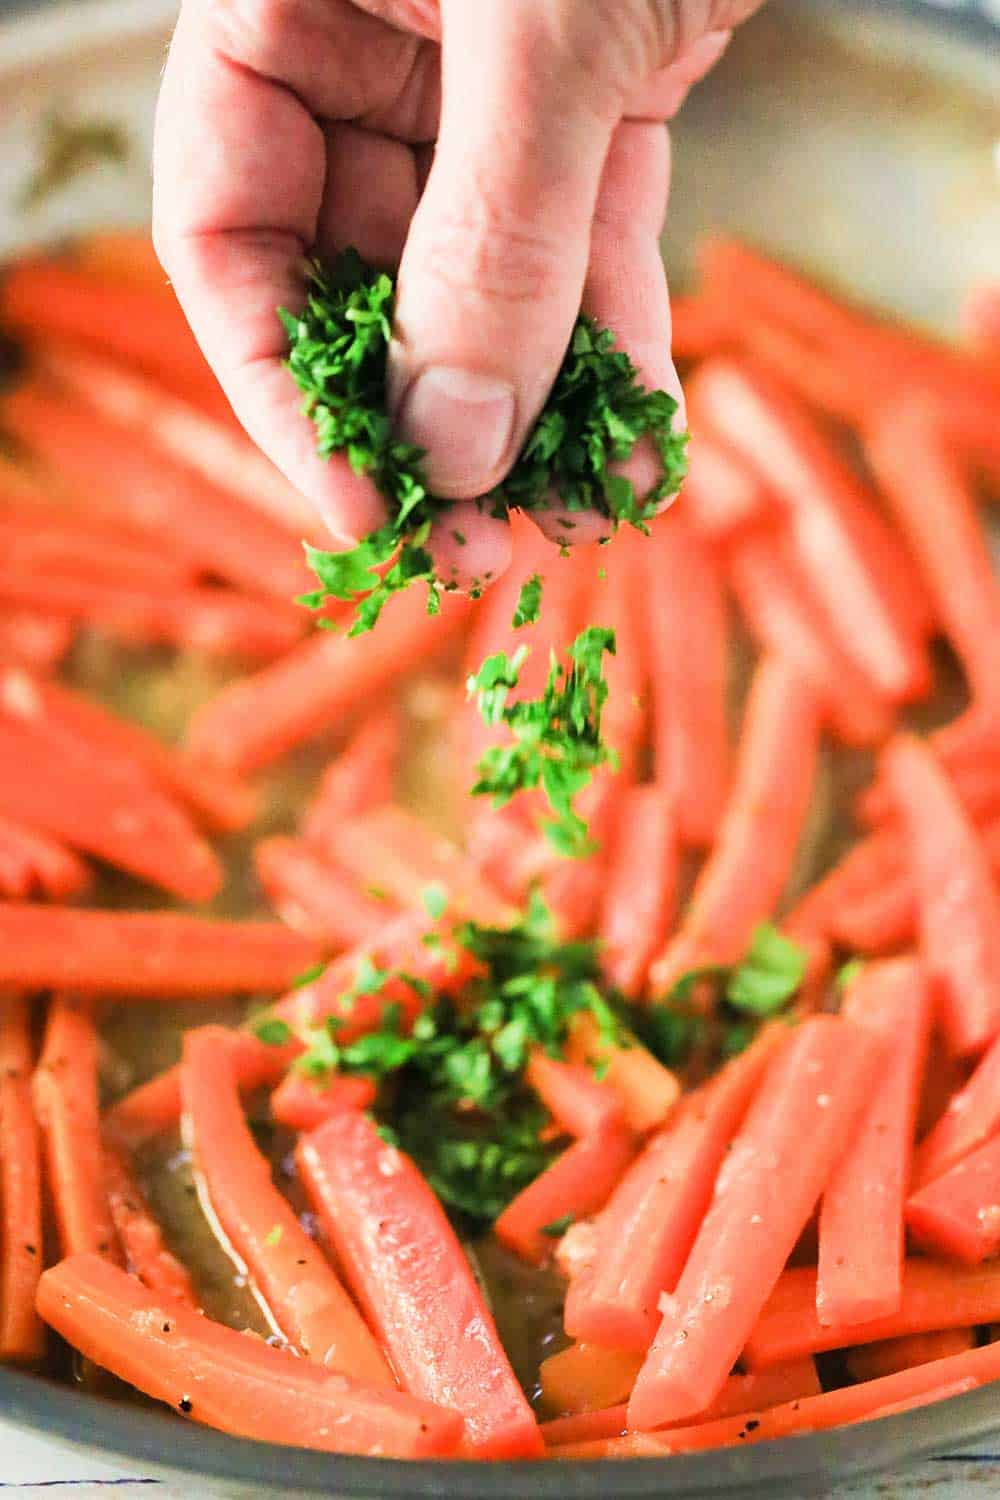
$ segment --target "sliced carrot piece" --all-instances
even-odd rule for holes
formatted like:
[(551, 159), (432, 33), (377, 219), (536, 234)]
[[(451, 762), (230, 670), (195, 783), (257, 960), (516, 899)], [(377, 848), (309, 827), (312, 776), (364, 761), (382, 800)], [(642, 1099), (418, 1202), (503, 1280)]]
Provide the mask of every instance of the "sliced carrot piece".
[(845, 1358), (846, 1368), (854, 1381), (875, 1380), (917, 1366), (965, 1352), (976, 1346), (975, 1330), (957, 1328), (910, 1335), (874, 1343), (849, 1351)]
[(493, 1231), (499, 1241), (523, 1259), (539, 1265), (551, 1256), (554, 1246), (548, 1227), (570, 1216), (574, 1219), (587, 1217), (603, 1207), (634, 1156), (635, 1139), (631, 1131), (619, 1120), (612, 1118), (590, 1134), (580, 1138), (568, 1148), (538, 1177), (518, 1194), (494, 1222)]
[(926, 974), (918, 960), (906, 958), (866, 965), (848, 987), (841, 1006), (842, 1016), (885, 1042), (885, 1065), (851, 1142), (827, 1185), (820, 1211), (817, 1298), (818, 1315), (823, 1323), (855, 1323), (892, 1314), (901, 1304), (904, 1249), (904, 1209), (910, 1174), (919, 1097), (933, 1017), (933, 994)]
[(466, 1450), (477, 1457), (532, 1457), (541, 1455), (542, 1443), (537, 1424), (518, 1385), (470, 1266), (437, 1198), (409, 1159), (381, 1138), (374, 1123), (361, 1113), (335, 1119), (299, 1142), (298, 1161), (307, 1192), (370, 1323), (376, 1329), (405, 1388), (429, 1400), (440, 1396), (464, 1416)]
[(678, 933), (650, 969), (650, 985), (659, 992), (668, 991), (684, 971), (705, 966), (736, 963), (749, 948), (755, 928), (773, 914), (793, 865), (812, 790), (819, 751), (819, 716), (816, 698), (796, 671), (778, 657), (768, 657), (758, 665), (747, 706), (734, 783), (716, 845), (700, 873)]
[(628, 1127), (638, 1135), (644, 1135), (664, 1122), (679, 1097), (680, 1084), (676, 1076), (634, 1037), (625, 1036), (618, 1043), (605, 1039), (595, 1018), (587, 1012), (579, 1012), (571, 1021), (566, 1046), (568, 1061), (600, 1071), (602, 1079), (619, 1098)]
[(748, 528), (775, 517), (777, 505), (756, 473), (748, 467), (737, 453), (708, 431), (698, 431), (698, 410), (689, 410), (689, 418), (695, 430), (689, 449), (689, 465), (684, 484), (685, 509), (699, 533), (712, 542), (726, 543), (741, 535)]
[(137, 1280), (91, 1254), (70, 1257), (44, 1274), (39, 1290), (39, 1310), (44, 1320), (83, 1356), (194, 1421), (237, 1436), (326, 1451), (402, 1457), (438, 1457), (453, 1454), (461, 1440), (462, 1422), (454, 1413), (386, 1387), (370, 1388), (342, 1374), (333, 1373), (207, 1318), (144, 1288)]
[(953, 1257), (967, 1264), (977, 1264), (1000, 1249), (1000, 1139), (994, 1137), (962, 1159), (911, 1196), (906, 1207), (906, 1225), (914, 1240), (932, 1253)]
[(110, 1213), (104, 1183), (98, 1090), (98, 1038), (90, 1003), (64, 994), (51, 1001), (41, 1053), (32, 1080), (32, 1095), (44, 1145), (48, 1183), (54, 1206), (62, 1254), (66, 1256), (93, 1250), (117, 1262), (121, 1254)]
[(36, 989), (72, 988), (124, 997), (179, 997), (197, 999), (242, 992), (271, 992), (284, 989), (318, 957), (316, 947), (280, 924), (213, 920), (172, 911), (108, 911), (48, 907), (3, 901), (0, 905), (0, 984)]
[(608, 1407), (618, 1406), (622, 1419), (618, 1431), (624, 1430), (625, 1407), (618, 1404), (626, 1402), (642, 1362), (642, 1354), (578, 1342), (542, 1361), (539, 1374), (542, 1398), (548, 1410), (561, 1413), (604, 1413)]
[(372, 941), (398, 909), (393, 900), (367, 893), (353, 876), (324, 858), (302, 839), (276, 836), (259, 842), (254, 848), (254, 863), (258, 879), (278, 915), (290, 926), (330, 949), (339, 950)]
[(613, 1122), (621, 1122), (623, 1115), (622, 1105), (619, 1097), (606, 1078), (599, 1078), (591, 1067), (563, 1061), (550, 1056), (537, 1046), (530, 1054), (525, 1071), (525, 1082), (537, 1095), (556, 1123), (566, 1134), (579, 1138), (590, 1135)]
[(667, 940), (674, 915), (678, 877), (678, 863), (673, 810), (661, 786), (643, 785), (627, 789), (621, 800), (604, 893), (599, 924), (602, 969), (609, 983), (631, 998), (643, 993), (652, 959)]
[(966, 1083), (952, 1093), (943, 1110), (917, 1151), (914, 1164), (913, 1185), (918, 1190), (943, 1175), (1000, 1131), (1000, 1037), (990, 1045)]
[(44, 1331), (35, 1309), (35, 1293), (43, 1265), (42, 1193), (39, 1134), (31, 1097), (32, 1049), (28, 1003), (22, 996), (0, 995), (0, 1136), (4, 1142), (0, 1160), (0, 1363), (35, 1363), (44, 1351)]
[(92, 873), (84, 862), (56, 839), (9, 818), (0, 818), (0, 886), (7, 897), (22, 898), (38, 894), (53, 901), (69, 900), (82, 893), (92, 884)]
[(645, 649), (649, 657), (656, 775), (674, 807), (679, 838), (685, 846), (709, 846), (716, 837), (724, 810), (729, 783), (730, 761), (726, 707), (728, 676), (728, 633), (725, 603), (717, 562), (704, 542), (682, 518), (673, 514), (657, 523), (645, 545)]
[(742, 1056), (732, 1061), (713, 1082), (682, 1102), (672, 1122), (652, 1139), (626, 1173), (595, 1222), (595, 1241), (586, 1266), (572, 1279), (565, 1298), (564, 1316), (567, 1333), (580, 1341), (643, 1353), (651, 1345), (661, 1321), (660, 1294), (673, 1292), (711, 1198), (719, 1166), (783, 1034), (783, 1028), (768, 1028)]
[[(608, 694), (602, 713), (602, 734), (619, 759), (617, 775), (626, 782), (634, 780), (645, 737), (649, 680), (643, 637), (644, 617), (642, 598), (645, 538), (625, 527), (600, 551), (600, 567), (586, 609), (586, 619), (613, 631), (616, 639), (616, 655), (606, 658), (605, 672)], [(548, 609), (547, 597), (542, 609)]]
[(326, 851), (326, 831), (336, 829), (343, 818), (359, 816), (394, 798), (396, 774), (401, 751), (402, 717), (394, 704), (367, 717), (326, 769), (303, 821), (303, 835)]
[(1000, 901), (989, 859), (948, 778), (930, 748), (911, 736), (898, 738), (884, 754), (884, 769), (902, 820), (916, 896), (922, 955), (930, 976), (939, 989), (942, 1021), (951, 1046), (961, 1056), (981, 1051), (1000, 1030)]
[(191, 1280), (185, 1267), (166, 1247), (160, 1227), (150, 1210), (124, 1151), (115, 1146), (105, 1146), (103, 1158), (103, 1178), (111, 1219), (124, 1252), (127, 1268), (151, 1291), (197, 1310), (198, 1302)]
[(303, 1229), (293, 1209), (272, 1182), (270, 1166), (256, 1146), (245, 1117), (225, 1041), (219, 1046), (219, 1028), (205, 1027), (185, 1034), (182, 1079), (183, 1112), (199, 1185), (207, 1201), (211, 1222), (219, 1224), (226, 1243), (245, 1265), (278, 1328), (305, 1356), (331, 1370), (338, 1370), (375, 1386), (394, 1386), (394, 1379), (378, 1346), (329, 1262)]
[(832, 1349), (846, 1348), (946, 1328), (965, 1328), (995, 1321), (1000, 1315), (1000, 1268), (995, 1264), (967, 1267), (910, 1257), (904, 1265), (902, 1304), (893, 1315), (856, 1324), (820, 1324), (815, 1307), (816, 1275), (813, 1267), (787, 1269), (775, 1286), (746, 1344), (742, 1359), (748, 1368), (756, 1369)]
[(80, 266), (88, 273), (94, 273), (111, 281), (158, 291), (169, 298), (173, 295), (166, 273), (159, 261), (147, 230), (122, 229), (91, 233), (75, 243), (72, 249), (72, 264)]
[(350, 1110), (365, 1110), (374, 1103), (377, 1092), (375, 1081), (367, 1076), (333, 1075), (321, 1081), (308, 1078), (300, 1073), (291, 1070), (270, 1096), (271, 1116), (279, 1123), (299, 1133), (311, 1131), (329, 1119)]
[(701, 359), (726, 347), (730, 337), (725, 325), (719, 318), (709, 299), (695, 294), (671, 298), (672, 352), (675, 359)]
[(5, 564), (33, 582), (39, 595), (45, 598), (51, 581), (69, 574), (99, 585), (147, 588), (151, 591), (189, 584), (197, 572), (191, 565), (140, 534), (131, 536), (115, 525), (90, 516), (64, 515), (53, 505), (19, 509), (15, 504), (0, 511), (0, 540)]
[(75, 634), (72, 622), (56, 615), (33, 609), (7, 607), (0, 610), (0, 667), (22, 667), (39, 672), (50, 672), (61, 662), (71, 647)]
[(852, 911), (863, 902), (878, 896), (885, 887), (897, 885), (904, 867), (905, 855), (899, 834), (890, 828), (869, 836), (849, 849), (833, 867), (815, 884), (787, 914), (782, 925), (789, 936), (799, 940), (833, 935), (844, 913)]
[(704, 1410), (721, 1389), (851, 1135), (863, 1107), (880, 1050), (871, 1035), (835, 1017), (815, 1016), (803, 1021), (774, 1059), (720, 1173), (713, 1198), (629, 1402), (629, 1425), (641, 1429), (691, 1417)]

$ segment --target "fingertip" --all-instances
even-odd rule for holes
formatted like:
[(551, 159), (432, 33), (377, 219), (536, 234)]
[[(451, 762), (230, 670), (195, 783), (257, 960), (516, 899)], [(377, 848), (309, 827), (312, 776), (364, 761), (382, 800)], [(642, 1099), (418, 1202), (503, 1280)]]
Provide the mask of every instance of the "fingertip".
[(498, 518), (481, 511), (474, 501), (455, 503), (433, 526), (428, 544), (438, 576), (443, 583), (465, 592), (486, 587), (506, 572), (511, 562), (513, 545), (510, 525), (506, 518)]
[(551, 508), (530, 513), (530, 518), (548, 540), (559, 546), (577, 547), (604, 541), (613, 534), (614, 525), (610, 518), (591, 510), (581, 511), (569, 511), (562, 507), (556, 506)]

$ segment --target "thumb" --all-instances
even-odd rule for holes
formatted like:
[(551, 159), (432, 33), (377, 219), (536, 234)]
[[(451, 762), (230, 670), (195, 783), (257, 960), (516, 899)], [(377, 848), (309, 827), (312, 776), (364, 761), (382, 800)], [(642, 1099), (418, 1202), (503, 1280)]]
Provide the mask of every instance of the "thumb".
[(562, 8), (521, 0), (442, 0), (443, 98), (440, 138), (432, 169), (402, 257), (389, 392), (401, 435), (427, 450), (428, 479), (439, 493), (456, 499), (482, 495), (506, 474), (550, 389), (580, 305), (588, 258), (591, 223), (605, 159), (622, 101), (590, 75), (550, 17)]

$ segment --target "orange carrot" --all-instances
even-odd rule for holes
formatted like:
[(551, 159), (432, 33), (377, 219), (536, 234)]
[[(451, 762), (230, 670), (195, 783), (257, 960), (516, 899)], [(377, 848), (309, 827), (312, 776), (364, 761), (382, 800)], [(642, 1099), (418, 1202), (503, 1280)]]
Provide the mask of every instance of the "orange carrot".
[(709, 965), (736, 963), (748, 949), (756, 927), (773, 914), (792, 868), (813, 785), (819, 747), (819, 718), (816, 700), (797, 672), (775, 656), (758, 665), (746, 711), (734, 783), (717, 843), (699, 875), (679, 930), (650, 970), (650, 983), (657, 991), (668, 991), (684, 971)]
[(995, 1136), (912, 1195), (906, 1204), (906, 1224), (912, 1238), (931, 1253), (949, 1256), (972, 1266), (994, 1254), (1000, 1245), (1000, 1140)]
[(235, 1074), (230, 1066), (225, 1042), (219, 1047), (219, 1028), (205, 1027), (185, 1034), (182, 1075), (182, 1094), (185, 1129), (210, 1221), (219, 1227), (226, 1246), (244, 1263), (275, 1324), (298, 1350), (327, 1369), (338, 1370), (375, 1386), (394, 1386), (393, 1377), (375, 1341), (330, 1264), (302, 1228), (297, 1215), (273, 1183), (269, 1163), (258, 1150), (244, 1116)]
[(595, 1222), (596, 1239), (589, 1265), (573, 1279), (567, 1291), (564, 1312), (566, 1330), (575, 1339), (643, 1353), (652, 1342), (661, 1321), (660, 1294), (673, 1291), (710, 1202), (718, 1168), (782, 1036), (782, 1028), (768, 1028), (745, 1054), (731, 1062), (713, 1082), (682, 1102), (673, 1121), (651, 1141), (623, 1177)]
[(674, 914), (678, 873), (673, 811), (660, 786), (643, 785), (627, 789), (621, 801), (600, 916), (601, 964), (607, 981), (632, 998), (644, 991), (650, 963), (668, 937)]
[(910, 1257), (904, 1265), (902, 1304), (893, 1315), (856, 1324), (820, 1324), (815, 1307), (816, 1273), (810, 1266), (786, 1270), (780, 1278), (746, 1344), (742, 1358), (748, 1368), (757, 1369), (820, 1352), (937, 1330), (969, 1327), (992, 1322), (1000, 1315), (1000, 1268), (995, 1264), (967, 1267)]
[(634, 1037), (624, 1035), (618, 1043), (604, 1039), (596, 1019), (588, 1012), (580, 1011), (571, 1020), (565, 1054), (570, 1062), (600, 1071), (602, 1079), (619, 1098), (626, 1123), (635, 1134), (643, 1135), (662, 1124), (678, 1099), (680, 1087), (677, 1077)]
[(568, 1135), (579, 1138), (593, 1134), (612, 1123), (621, 1123), (623, 1113), (621, 1100), (605, 1078), (598, 1078), (592, 1068), (579, 1064), (569, 1063), (550, 1056), (538, 1046), (530, 1053), (525, 1072), (525, 1082), (537, 1095), (559, 1128)]
[(131, 1166), (124, 1152), (115, 1146), (106, 1146), (103, 1155), (103, 1179), (111, 1219), (124, 1252), (127, 1268), (152, 1292), (197, 1309), (198, 1303), (188, 1272), (165, 1245), (160, 1227), (150, 1211), (143, 1194), (134, 1178)]
[(672, 352), (676, 359), (701, 359), (726, 347), (730, 339), (729, 332), (709, 300), (701, 296), (688, 295), (671, 298)]
[(18, 899), (38, 895), (54, 901), (71, 900), (86, 890), (92, 882), (92, 875), (86, 864), (56, 839), (8, 818), (0, 818), (0, 887), (5, 897)]
[(144, 230), (113, 230), (91, 233), (73, 244), (72, 251), (72, 264), (115, 283), (159, 291), (168, 298), (173, 295), (165, 272), (157, 257), (148, 232)]
[(271, 667), (228, 686), (192, 715), (188, 733), (189, 748), (209, 762), (236, 771), (249, 771), (264, 766), (357, 707), (376, 699), (411, 669), (433, 657), (461, 627), (469, 601), (448, 595), (438, 616), (428, 617), (420, 590), (414, 589), (393, 601), (380, 620), (377, 632), (359, 639), (330, 634), (304, 642)]
[(303, 1139), (297, 1153), (304, 1184), (324, 1229), (371, 1324), (380, 1337), (404, 1388), (427, 1399), (440, 1398), (465, 1417), (465, 1451), (476, 1457), (536, 1457), (543, 1451), (537, 1423), (521, 1392), (469, 1264), (437, 1198), (411, 1161), (381, 1138), (373, 1121), (359, 1113), (336, 1118)]
[(674, 808), (679, 839), (683, 845), (702, 847), (714, 842), (724, 810), (729, 780), (730, 757), (726, 711), (728, 664), (728, 635), (725, 603), (717, 564), (704, 542), (680, 515), (661, 518), (644, 547), (645, 648), (649, 658), (656, 776)]
[(884, 1041), (886, 1061), (878, 1083), (849, 1146), (828, 1183), (820, 1211), (817, 1298), (818, 1315), (822, 1323), (856, 1323), (894, 1313), (901, 1303), (904, 1248), (904, 1208), (909, 1179), (920, 1089), (932, 1024), (933, 997), (927, 977), (917, 959), (903, 959), (866, 965), (848, 987), (841, 1008), (844, 1017)]
[(898, 405), (886, 411), (867, 443), (868, 455), (889, 503), (919, 562), (944, 628), (961, 661), (975, 695), (991, 706), (1000, 701), (1000, 674), (992, 644), (1000, 635), (1000, 591), (970, 488), (944, 437), (928, 425), (920, 402)]
[(837, 737), (848, 745), (870, 745), (886, 738), (892, 723), (892, 711), (886, 700), (877, 694), (862, 671), (843, 650), (813, 598), (788, 536), (778, 531), (749, 532), (734, 544), (728, 556), (728, 579), (749, 628), (762, 650), (784, 656), (815, 689)]
[(684, 485), (685, 510), (698, 532), (711, 542), (729, 542), (760, 522), (775, 517), (776, 504), (757, 474), (747, 467), (739, 455), (708, 431), (699, 431), (697, 413), (689, 410), (689, 417), (695, 430), (689, 449), (689, 466)]
[[(962, 803), (974, 821), (978, 823), (1000, 814), (1000, 755), (994, 753), (975, 760), (942, 760)], [(857, 810), (863, 821), (876, 826), (891, 821), (894, 813), (892, 799), (883, 777), (878, 777), (857, 801)], [(932, 739), (926, 742), (933, 745)]]
[(190, 1419), (238, 1436), (325, 1451), (403, 1457), (453, 1455), (461, 1438), (462, 1424), (455, 1414), (386, 1387), (371, 1388), (212, 1321), (144, 1288), (136, 1279), (90, 1254), (71, 1257), (44, 1274), (39, 1290), (39, 1310), (44, 1320), (82, 1355)]
[(342, 818), (359, 816), (394, 798), (396, 773), (401, 749), (402, 724), (398, 708), (391, 704), (364, 720), (341, 751), (328, 766), (303, 821), (303, 832), (306, 839), (326, 850), (326, 834), (331, 830), (335, 831)]
[(642, 1354), (585, 1343), (574, 1343), (562, 1351), (543, 1360), (539, 1372), (539, 1381), (545, 1407), (552, 1412), (582, 1414), (605, 1413), (608, 1407), (618, 1406), (622, 1418), (618, 1431), (624, 1430), (625, 1409), (618, 1404), (627, 1401), (642, 1361)]
[(42, 1197), (39, 1134), (33, 1108), (30, 1081), (33, 1058), (28, 1005), (24, 999), (11, 994), (0, 996), (0, 1136), (4, 1145), (0, 1158), (0, 1363), (35, 1363), (44, 1351), (44, 1331), (35, 1310), (35, 1294), (43, 1263)]
[(525, 1260), (540, 1265), (551, 1256), (554, 1246), (548, 1227), (568, 1217), (585, 1218), (603, 1207), (628, 1166), (635, 1152), (635, 1141), (632, 1132), (619, 1120), (612, 1118), (590, 1134), (580, 1138), (560, 1155), (544, 1172), (518, 1194), (494, 1222), (493, 1231), (500, 1243)]
[(299, 1133), (311, 1131), (332, 1117), (350, 1110), (365, 1110), (374, 1103), (377, 1091), (375, 1081), (368, 1076), (333, 1075), (322, 1081), (314, 1080), (294, 1071), (290, 1071), (270, 1096), (271, 1115), (279, 1123)]
[(917, 921), (916, 902), (910, 882), (905, 873), (881, 889), (861, 897), (835, 914), (831, 920), (830, 931), (837, 943), (850, 951), (867, 955), (891, 953), (911, 944), (914, 938)]
[(255, 845), (254, 860), (257, 876), (272, 906), (285, 922), (328, 948), (339, 950), (372, 940), (398, 908), (390, 898), (368, 894), (351, 875), (326, 860), (301, 838), (271, 837)]
[(833, 934), (843, 913), (854, 909), (859, 903), (879, 894), (882, 888), (898, 883), (905, 857), (900, 838), (894, 830), (884, 830), (868, 837), (853, 846), (806, 894), (785, 917), (783, 925), (788, 934), (799, 939), (817, 935), (826, 936)]
[(38, 596), (47, 597), (50, 583), (63, 577), (82, 578), (96, 585), (147, 588), (152, 591), (191, 583), (196, 570), (181, 558), (154, 545), (147, 536), (129, 534), (113, 524), (89, 516), (63, 515), (54, 507), (25, 509), (9, 506), (0, 511), (0, 540), (5, 564), (34, 583)]
[(120, 1251), (105, 1192), (98, 1094), (98, 1038), (90, 1003), (60, 994), (51, 1001), (41, 1053), (32, 1080), (32, 1094), (43, 1141), (49, 1186), (54, 1206), (63, 1256), (94, 1250), (117, 1262)]
[(717, 1397), (857, 1123), (880, 1051), (869, 1034), (834, 1017), (816, 1016), (804, 1021), (774, 1059), (717, 1179), (714, 1196), (628, 1403), (630, 1427), (647, 1428), (696, 1415)]
[(919, 1147), (914, 1161), (913, 1186), (920, 1189), (943, 1175), (1000, 1131), (1000, 1037), (992, 1043), (965, 1084), (952, 1094), (943, 1111)]
[(950, 1043), (959, 1056), (980, 1052), (1000, 1030), (1000, 901), (989, 859), (948, 778), (933, 753), (914, 737), (899, 737), (884, 754), (884, 769), (903, 823), (917, 905), (922, 954), (930, 976), (939, 989), (942, 1020)]
[(72, 644), (75, 632), (72, 622), (56, 615), (35, 609), (13, 608), (0, 608), (0, 668), (22, 667), (39, 672), (49, 672), (62, 661)]
[(606, 658), (605, 677), (609, 693), (602, 713), (602, 732), (606, 742), (618, 754), (618, 785), (635, 780), (639, 755), (644, 747), (649, 683), (643, 634), (644, 622), (642, 592), (645, 575), (644, 550), (646, 539), (625, 527), (600, 552), (600, 566), (585, 611), (586, 619), (613, 630), (616, 638), (616, 655)]
[(854, 1381), (875, 1380), (907, 1369), (968, 1351), (976, 1346), (975, 1330), (957, 1328), (911, 1335), (870, 1344), (850, 1351), (845, 1358), (846, 1368)]
[(278, 923), (216, 921), (173, 911), (122, 911), (82, 910), (3, 902), (0, 906), (0, 984), (42, 989), (66, 987), (124, 997), (165, 997), (201, 999), (241, 992), (265, 992), (283, 989), (318, 957), (316, 947)]

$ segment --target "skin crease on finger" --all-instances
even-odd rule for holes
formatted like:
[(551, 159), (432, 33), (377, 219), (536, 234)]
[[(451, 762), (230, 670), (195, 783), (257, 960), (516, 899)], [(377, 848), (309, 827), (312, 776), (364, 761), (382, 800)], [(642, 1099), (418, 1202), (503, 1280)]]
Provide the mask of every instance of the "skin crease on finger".
[[(587, 310), (617, 330), (650, 384), (654, 378), (630, 310), (630, 284), (642, 285), (635, 302), (657, 311), (652, 326), (670, 331), (661, 269), (650, 279), (656, 235), (626, 237), (626, 264), (608, 281), (588, 270), (588, 247), (601, 236), (592, 215), (607, 195), (602, 174), (617, 111), (582, 97), (592, 82), (568, 71), (564, 59), (532, 56), (532, 21), (556, 12), (585, 17), (610, 7), (597, 1), (445, 0), (444, 121), (426, 192), (417, 204), (437, 123), (440, 88), (436, 36), (442, 12), (428, 0), (186, 0), (163, 81), (155, 148), (155, 235), (158, 248), (202, 346), (248, 431), (313, 502), (342, 546), (378, 524), (385, 512), (373, 488), (337, 457), (327, 465), (314, 452), (314, 434), (280, 361), (285, 349), (274, 308), (301, 305), (306, 251), (328, 255), (349, 242), (382, 264), (402, 256), (394, 387), (404, 420), (414, 376), (444, 358), (467, 396), (483, 361), (501, 355), (499, 370), (486, 370), (495, 388), (517, 387), (511, 430), (492, 471), (469, 472), (466, 484), (435, 486), (456, 499), (486, 490), (510, 465), (556, 371), (586, 282)], [(665, 8), (684, 16), (673, 34), (692, 44), (675, 64), (637, 80), (624, 108), (661, 122), (717, 57), (726, 39), (700, 33), (750, 11), (752, 4), (692, 2)], [(500, 575), (510, 558), (504, 523), (473, 514), (459, 529), (475, 543), (458, 559), (446, 538), (436, 549), (444, 576)], [(651, 184), (646, 195), (655, 200), (658, 231), (665, 189)], [(539, 138), (547, 141), (548, 162), (532, 167)], [(619, 0), (615, 14), (658, 7)], [(518, 300), (517, 291), (535, 282), (545, 294)], [(602, 312), (602, 285), (619, 288)], [(593, 535), (580, 517), (572, 541)], [(470, 58), (469, 37), (489, 43)], [(442, 277), (441, 248), (451, 251)]]

